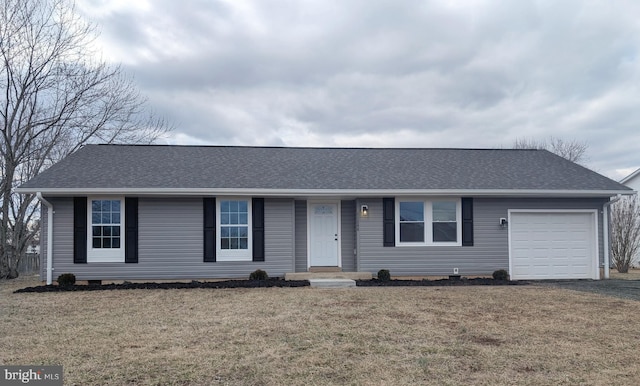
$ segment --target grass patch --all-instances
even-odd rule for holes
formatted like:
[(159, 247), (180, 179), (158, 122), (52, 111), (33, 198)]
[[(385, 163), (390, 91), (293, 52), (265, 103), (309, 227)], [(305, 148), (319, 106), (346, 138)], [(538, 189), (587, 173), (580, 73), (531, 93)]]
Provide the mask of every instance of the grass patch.
[(540, 286), (492, 287), (494, 286), (324, 289), (300, 288), (146, 290), (13, 294), (14, 290), (34, 283), (23, 281), (0, 282), (0, 364), (63, 364), (66, 384), (223, 385), (418, 384), (505, 384), (557, 385), (562, 384), (635, 384), (640, 377), (640, 364), (637, 360), (640, 335), (636, 328), (625, 334), (619, 333), (637, 324), (640, 302), (614, 299), (598, 295)]
[(610, 277), (614, 279), (633, 280), (640, 280), (640, 268), (630, 268), (628, 272), (626, 273), (620, 273), (614, 268), (613, 267), (610, 271)]

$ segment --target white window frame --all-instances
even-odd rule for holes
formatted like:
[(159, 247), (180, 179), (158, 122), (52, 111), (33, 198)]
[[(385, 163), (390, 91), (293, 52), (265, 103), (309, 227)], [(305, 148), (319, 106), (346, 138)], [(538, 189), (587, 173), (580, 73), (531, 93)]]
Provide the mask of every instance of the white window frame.
[[(252, 201), (251, 197), (219, 197), (216, 200), (216, 261), (253, 261), (252, 242), (252, 235), (253, 231), (252, 226)], [(247, 201), (248, 235), (248, 245), (246, 250), (242, 249), (235, 250), (225, 249), (221, 249), (221, 205), (222, 201)]]
[[(401, 198), (395, 197), (395, 234), (396, 246), (462, 246), (462, 218), (461, 197), (436, 197), (432, 198), (418, 197), (403, 197)], [(400, 202), (422, 202), (424, 205), (424, 242), (400, 242)], [(456, 202), (456, 242), (433, 242), (433, 202)]]
[[(419, 223), (423, 223), (423, 228), (425, 233), (428, 226), (428, 219), (427, 215), (429, 203), (425, 202), (424, 199), (404, 199), (402, 200), (396, 200), (396, 208), (395, 212), (396, 216), (395, 220), (396, 222), (395, 230), (396, 236), (395, 236), (398, 243), (407, 246), (413, 245), (414, 246), (419, 246), (426, 245), (427, 241), (426, 234), (423, 234), (423, 241), (410, 241), (400, 242), (401, 224), (406, 223), (413, 224)], [(404, 203), (413, 202), (418, 202), (423, 204), (423, 218), (422, 222), (418, 221), (400, 221), (400, 204), (404, 202)]]
[[(124, 197), (116, 197), (101, 196), (97, 197), (87, 197), (87, 263), (102, 263), (106, 262), (121, 263), (125, 263), (125, 202)], [(93, 248), (93, 240), (92, 201), (99, 200), (120, 201), (120, 248)]]

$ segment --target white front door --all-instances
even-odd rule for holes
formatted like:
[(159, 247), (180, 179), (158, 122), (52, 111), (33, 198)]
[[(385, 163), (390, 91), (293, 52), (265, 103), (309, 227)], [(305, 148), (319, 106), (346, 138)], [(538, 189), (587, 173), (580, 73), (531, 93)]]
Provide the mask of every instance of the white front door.
[(338, 255), (339, 242), (338, 219), (338, 212), (339, 206), (335, 203), (311, 203), (309, 207), (309, 266), (338, 266), (339, 262)]

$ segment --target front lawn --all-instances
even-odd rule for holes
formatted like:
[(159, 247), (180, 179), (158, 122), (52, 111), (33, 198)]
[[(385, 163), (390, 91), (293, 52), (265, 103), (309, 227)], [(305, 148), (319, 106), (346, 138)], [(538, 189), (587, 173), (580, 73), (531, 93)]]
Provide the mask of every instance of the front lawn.
[(640, 378), (640, 332), (637, 328), (640, 302), (540, 286), (398, 287), (331, 289), (297, 288), (144, 290), (13, 294), (14, 289), (38, 284), (24, 280), (0, 282), (0, 364), (63, 364), (66, 384), (290, 385), (359, 384), (389, 385), (410, 384), (529, 384), (533, 385), (584, 384), (636, 384)]
[(630, 268), (628, 272), (626, 273), (620, 273), (614, 268), (613, 267), (610, 271), (610, 277), (614, 279), (635, 280), (640, 280), (640, 268)]

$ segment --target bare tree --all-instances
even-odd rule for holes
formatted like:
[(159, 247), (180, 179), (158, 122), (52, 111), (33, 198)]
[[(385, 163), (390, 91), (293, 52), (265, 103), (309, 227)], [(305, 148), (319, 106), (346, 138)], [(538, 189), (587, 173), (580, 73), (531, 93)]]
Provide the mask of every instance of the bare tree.
[(619, 273), (627, 273), (629, 268), (634, 262), (640, 249), (640, 205), (636, 194), (632, 196), (623, 198), (619, 201), (613, 204), (611, 208), (611, 251), (612, 261)]
[(588, 146), (586, 142), (575, 140), (566, 140), (554, 137), (548, 137), (550, 138), (540, 140), (529, 138), (517, 138), (513, 144), (513, 148), (518, 149), (539, 149), (548, 150), (570, 161), (578, 163), (582, 163), (586, 161), (586, 153)]
[(167, 130), (166, 121), (144, 111), (146, 100), (139, 94), (131, 79), (126, 77), (119, 66), (109, 66), (92, 48), (92, 42), (97, 36), (95, 28), (80, 17), (71, 0), (4, 0), (0, 5), (0, 164), (2, 181), (0, 185), (0, 278), (16, 277), (19, 260), (26, 250), (38, 227), (31, 226), (38, 215), (38, 208), (33, 195), (16, 195), (13, 189), (86, 143), (150, 143)]

